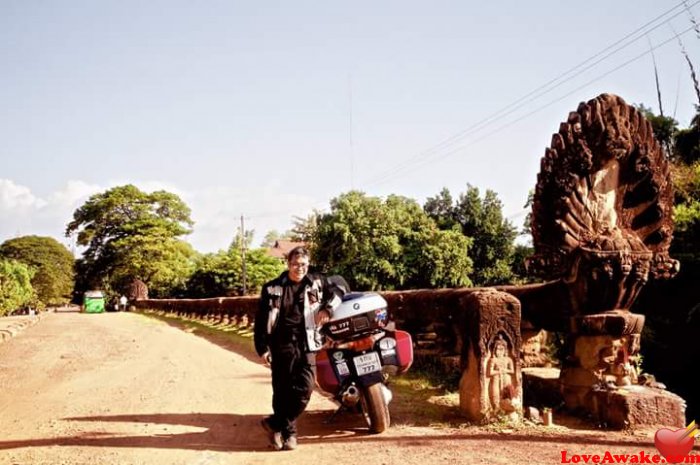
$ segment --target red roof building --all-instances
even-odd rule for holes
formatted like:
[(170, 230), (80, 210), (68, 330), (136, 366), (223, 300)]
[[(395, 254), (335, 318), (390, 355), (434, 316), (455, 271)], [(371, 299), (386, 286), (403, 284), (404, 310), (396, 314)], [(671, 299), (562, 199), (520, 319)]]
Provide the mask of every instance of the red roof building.
[(306, 243), (302, 242), (298, 242), (287, 240), (277, 240), (273, 246), (268, 248), (267, 252), (269, 255), (286, 261), (287, 255), (290, 251), (296, 247), (301, 246), (306, 247)]

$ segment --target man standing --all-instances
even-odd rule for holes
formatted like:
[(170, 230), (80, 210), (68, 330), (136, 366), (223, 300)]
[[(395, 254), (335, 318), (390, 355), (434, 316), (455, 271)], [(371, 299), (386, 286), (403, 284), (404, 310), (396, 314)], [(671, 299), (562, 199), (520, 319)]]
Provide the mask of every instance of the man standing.
[(254, 339), (256, 351), (267, 363), (271, 363), (273, 396), (272, 402), (273, 414), (260, 422), (268, 435), (272, 447), (276, 450), (294, 450), (297, 445), (297, 432), (296, 421), (308, 404), (315, 382), (315, 354), (322, 346), (320, 327), (328, 321), (341, 301), (324, 276), (308, 273), (310, 255), (305, 247), (296, 247), (290, 251), (287, 257), (287, 271), (263, 286), (254, 327)]

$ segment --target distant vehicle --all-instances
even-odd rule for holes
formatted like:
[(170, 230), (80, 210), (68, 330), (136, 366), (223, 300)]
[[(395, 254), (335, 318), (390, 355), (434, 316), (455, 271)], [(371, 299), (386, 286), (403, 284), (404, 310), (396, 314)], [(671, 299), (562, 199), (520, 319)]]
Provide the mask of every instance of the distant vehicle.
[(99, 290), (94, 290), (92, 291), (88, 291), (84, 293), (83, 308), (84, 313), (103, 313), (105, 310), (105, 300), (103, 292)]

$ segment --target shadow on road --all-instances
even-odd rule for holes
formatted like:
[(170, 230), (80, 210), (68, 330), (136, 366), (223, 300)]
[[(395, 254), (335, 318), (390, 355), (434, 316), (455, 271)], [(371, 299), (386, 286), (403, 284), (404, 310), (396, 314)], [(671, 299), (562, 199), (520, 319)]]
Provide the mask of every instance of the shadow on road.
[[(176, 449), (220, 451), (244, 451), (255, 452), (270, 451), (265, 434), (259, 425), (262, 415), (192, 413), (188, 414), (139, 414), (67, 418), (63, 421), (109, 423), (135, 423), (158, 430), (152, 434), (126, 435), (101, 431), (87, 432), (72, 436), (5, 441), (0, 441), (0, 450), (33, 447), (70, 446)], [(507, 434), (461, 431), (450, 434), (417, 435), (408, 431), (400, 434), (369, 435), (361, 416), (351, 414), (340, 414), (331, 424), (327, 423), (332, 411), (309, 411), (299, 419), (300, 444), (333, 443), (349, 443), (357, 441), (408, 446), (435, 445), (435, 441), (450, 440), (478, 441), (493, 440), (496, 435), (502, 443), (514, 443), (518, 444), (551, 443), (620, 446), (620, 442), (599, 437), (587, 437), (568, 434), (541, 436), (529, 434)], [(205, 431), (163, 434), (163, 425), (186, 426), (205, 429)], [(630, 440), (625, 446), (653, 447), (653, 440)], [(107, 428), (102, 424), (100, 430)]]
[[(193, 413), (189, 414), (142, 414), (78, 417), (62, 419), (71, 422), (89, 422), (102, 423), (98, 431), (83, 431), (79, 435), (6, 441), (0, 441), (0, 450), (33, 447), (69, 446), (146, 448), (224, 451), (265, 451), (269, 450), (266, 434), (260, 426), (261, 415)], [(359, 416), (339, 415), (332, 424), (325, 424), (332, 411), (312, 411), (305, 414), (299, 421), (300, 441), (306, 443), (334, 440), (347, 439), (368, 434)], [(155, 430), (153, 434), (131, 435), (105, 432), (109, 427), (104, 423), (138, 423), (140, 429), (151, 428)], [(163, 434), (165, 425), (206, 429), (205, 431)]]

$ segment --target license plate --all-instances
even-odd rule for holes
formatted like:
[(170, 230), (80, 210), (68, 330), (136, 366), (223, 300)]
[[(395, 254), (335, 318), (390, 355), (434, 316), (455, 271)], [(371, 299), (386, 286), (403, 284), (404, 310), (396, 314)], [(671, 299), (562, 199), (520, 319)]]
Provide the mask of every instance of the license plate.
[(375, 351), (370, 353), (354, 357), (353, 360), (355, 367), (357, 371), (358, 375), (363, 375), (379, 371), (381, 370), (381, 365), (380, 361), (379, 356)]

